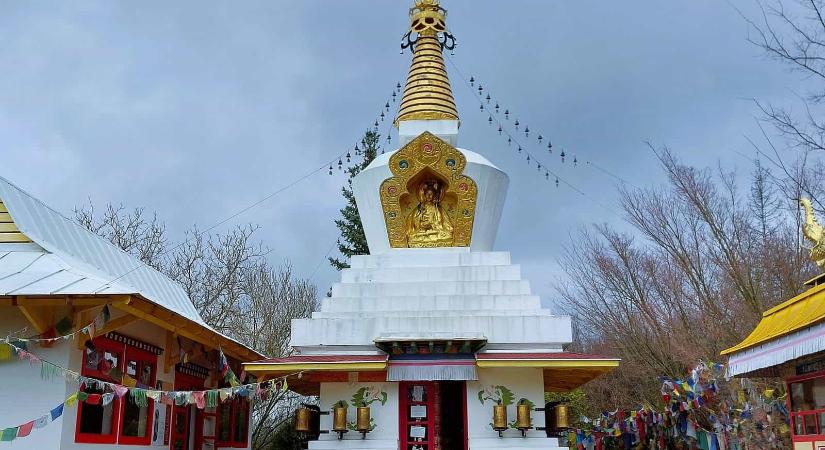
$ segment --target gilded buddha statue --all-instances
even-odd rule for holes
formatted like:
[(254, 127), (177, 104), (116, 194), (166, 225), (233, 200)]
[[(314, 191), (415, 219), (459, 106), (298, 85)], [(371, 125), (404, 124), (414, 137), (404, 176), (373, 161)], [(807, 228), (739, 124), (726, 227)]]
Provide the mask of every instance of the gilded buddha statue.
[(418, 205), (411, 210), (406, 219), (406, 236), (409, 247), (440, 247), (453, 245), (453, 228), (449, 218), (442, 204), (444, 190), (439, 181), (431, 179), (422, 182), (418, 188)]

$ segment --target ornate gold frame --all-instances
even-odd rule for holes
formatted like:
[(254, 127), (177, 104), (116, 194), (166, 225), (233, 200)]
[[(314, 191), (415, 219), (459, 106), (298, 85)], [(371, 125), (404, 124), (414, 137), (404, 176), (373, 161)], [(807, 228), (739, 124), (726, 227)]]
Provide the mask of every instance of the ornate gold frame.
[(447, 185), (443, 203), (453, 228), (453, 244), (435, 244), (431, 247), (447, 246), (460, 247), (469, 247), (471, 240), (477, 197), (477, 185), (471, 178), (463, 174), (467, 158), (458, 150), (429, 132), (424, 132), (403, 147), (390, 158), (389, 167), (393, 175), (381, 184), (380, 195), (389, 241), (392, 248), (409, 248), (405, 228), (406, 218), (411, 209), (416, 206), (415, 185), (426, 178), (438, 178)]

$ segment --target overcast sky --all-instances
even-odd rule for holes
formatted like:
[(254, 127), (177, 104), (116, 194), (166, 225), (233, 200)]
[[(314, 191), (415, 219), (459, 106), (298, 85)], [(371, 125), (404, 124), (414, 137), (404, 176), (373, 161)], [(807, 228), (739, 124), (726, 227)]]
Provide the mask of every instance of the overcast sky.
[[(204, 229), (268, 195), (352, 146), (370, 125), (398, 82), (405, 80), (410, 54), (399, 55), (399, 41), (408, 24), (408, 1), (249, 1), (35, 2), (0, 0), (0, 174), (68, 216), (75, 205), (112, 202), (157, 211), (175, 240), (193, 223)], [(588, 195), (546, 181), (499, 137), (452, 66), (450, 73), (462, 120), (460, 146), (480, 152), (510, 175), (510, 189), (496, 248), (510, 251), (545, 302), (552, 305), (560, 252), (579, 226), (614, 221), (616, 180), (585, 162), (589, 161), (639, 186), (661, 183), (663, 177), (644, 141), (669, 146), (690, 164), (752, 170), (752, 150), (745, 137), (758, 135), (752, 98), (780, 103), (793, 100), (800, 87), (799, 76), (765, 57), (747, 41), (747, 26), (734, 7), (755, 18), (754, 0), (692, 0), (688, 2), (576, 0), (487, 1), (481, 0), (445, 0), (449, 27), (460, 43), (453, 60), (462, 72), (477, 79), (532, 132), (529, 145), (558, 173)], [(322, 293), (339, 276), (323, 259), (337, 235), (333, 222), (342, 203), (343, 175), (329, 177), (324, 170), (217, 229), (250, 222), (262, 226), (258, 236), (270, 249), (273, 263), (291, 260), (299, 276), (313, 276)], [(532, 139), (536, 132), (552, 138), (557, 152), (548, 156)], [(569, 157), (563, 166), (556, 155), (561, 148)]]

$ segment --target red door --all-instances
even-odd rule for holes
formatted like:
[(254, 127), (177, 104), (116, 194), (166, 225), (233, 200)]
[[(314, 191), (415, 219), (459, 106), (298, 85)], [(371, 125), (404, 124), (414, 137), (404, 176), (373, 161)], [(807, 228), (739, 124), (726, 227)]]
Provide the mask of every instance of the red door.
[[(196, 445), (194, 448), (199, 449), (198, 439), (202, 434), (197, 430), (192, 430), (190, 426), (192, 414), (195, 414), (194, 407), (188, 405), (182, 406), (174, 405), (172, 409), (171, 440), (170, 450), (189, 450), (193, 435), (192, 431), (196, 431), (195, 435)], [(178, 371), (176, 371), (174, 385), (175, 390), (180, 391), (197, 391), (204, 389), (204, 380)]]
[(189, 450), (189, 427), (190, 419), (188, 406), (173, 406), (173, 419), (171, 435), (171, 450)]
[(434, 382), (400, 382), (399, 387), (400, 405), (399, 418), (400, 422), (401, 450), (434, 450), (436, 434), (435, 426), (436, 408), (436, 387)]

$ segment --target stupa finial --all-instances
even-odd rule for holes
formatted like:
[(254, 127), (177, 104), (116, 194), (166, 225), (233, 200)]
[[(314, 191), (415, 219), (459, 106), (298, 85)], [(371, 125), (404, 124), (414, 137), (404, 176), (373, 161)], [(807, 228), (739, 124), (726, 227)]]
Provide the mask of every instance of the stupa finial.
[(398, 127), (399, 122), (411, 120), (459, 120), (442, 53), (444, 49), (452, 50), (455, 46), (455, 38), (447, 31), (446, 22), (447, 11), (441, 7), (438, 0), (416, 0), (415, 5), (410, 11), (411, 26), (409, 30), (402, 39), (402, 49), (410, 48), (413, 53), (413, 58), (395, 123)]

